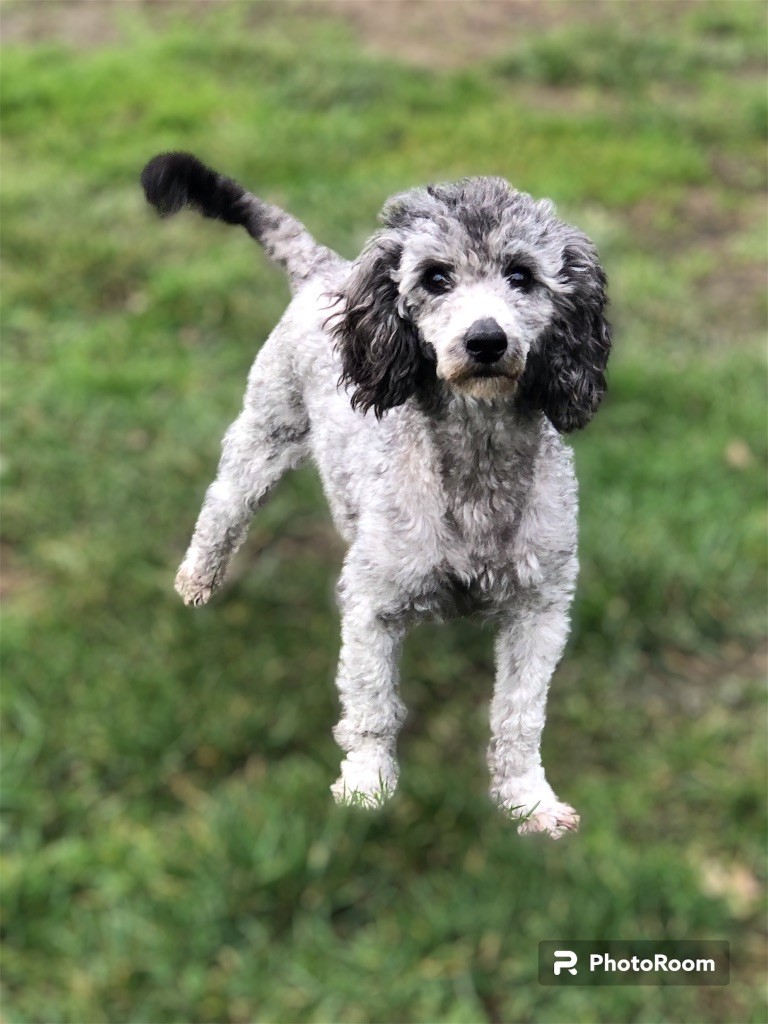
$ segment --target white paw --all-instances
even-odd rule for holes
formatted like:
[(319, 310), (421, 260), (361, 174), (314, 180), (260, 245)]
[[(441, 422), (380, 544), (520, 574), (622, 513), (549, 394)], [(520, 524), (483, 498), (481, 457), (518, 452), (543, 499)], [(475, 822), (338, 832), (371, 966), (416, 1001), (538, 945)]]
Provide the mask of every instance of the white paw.
[(175, 589), (182, 598), (185, 604), (191, 606), (200, 606), (206, 604), (218, 586), (217, 580), (207, 574), (189, 567), (186, 562), (180, 566), (175, 579)]
[(518, 827), (518, 835), (529, 835), (539, 833), (547, 833), (552, 839), (558, 839), (567, 833), (578, 831), (580, 820), (578, 813), (570, 805), (557, 801), (540, 804), (531, 810)]
[(491, 794), (503, 813), (518, 823), (518, 833), (524, 836), (543, 832), (556, 840), (568, 832), (578, 831), (580, 817), (571, 806), (560, 801), (546, 780), (542, 767), (538, 766), (521, 775), (502, 778), (496, 777), (492, 783)]
[(369, 808), (377, 808), (386, 803), (396, 790), (398, 779), (398, 770), (395, 760), (387, 753), (374, 754), (369, 751), (352, 751), (342, 763), (340, 777), (330, 788), (336, 804)]

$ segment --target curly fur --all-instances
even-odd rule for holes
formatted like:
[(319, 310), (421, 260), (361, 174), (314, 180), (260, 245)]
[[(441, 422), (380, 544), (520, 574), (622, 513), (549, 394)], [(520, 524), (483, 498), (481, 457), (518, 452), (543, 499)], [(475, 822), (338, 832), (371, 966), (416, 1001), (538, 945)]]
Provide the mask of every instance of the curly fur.
[(164, 154), (150, 161), (142, 178), (148, 200), (164, 215), (191, 204), (205, 215), (243, 226), (288, 273), (295, 297), (252, 365), (241, 413), (224, 438), (218, 474), (209, 488), (175, 586), (187, 604), (203, 604), (218, 587), (255, 511), (284, 472), (310, 456), (317, 465), (336, 526), (349, 546), (338, 588), (343, 637), (337, 679), (343, 714), (333, 733), (346, 755), (332, 790), (337, 800), (377, 806), (395, 790), (399, 773), (394, 745), (406, 712), (398, 693), (398, 657), (406, 630), (414, 621), (475, 613), (493, 619), (498, 626), (488, 759), (493, 798), (520, 823), (520, 833), (542, 831), (556, 837), (579, 826), (575, 810), (558, 800), (545, 777), (539, 754), (548, 685), (566, 641), (577, 568), (577, 495), (571, 455), (560, 434), (586, 425), (603, 399), (611, 333), (604, 317), (606, 280), (590, 240), (557, 218), (552, 204), (514, 190), (501, 178), (477, 178), (411, 190), (386, 202), (380, 229), (352, 264), (314, 241), (302, 224), (186, 154)]
[(381, 243), (363, 253), (348, 282), (343, 296), (343, 310), (332, 329), (338, 343), (342, 367), (341, 382), (351, 385), (351, 406), (364, 412), (372, 408), (379, 419), (386, 410), (402, 404), (413, 395), (416, 388), (428, 375), (428, 364), (421, 350), (416, 325), (408, 318), (401, 315), (397, 306), (398, 292), (393, 275), (399, 264), (402, 249), (400, 245)]

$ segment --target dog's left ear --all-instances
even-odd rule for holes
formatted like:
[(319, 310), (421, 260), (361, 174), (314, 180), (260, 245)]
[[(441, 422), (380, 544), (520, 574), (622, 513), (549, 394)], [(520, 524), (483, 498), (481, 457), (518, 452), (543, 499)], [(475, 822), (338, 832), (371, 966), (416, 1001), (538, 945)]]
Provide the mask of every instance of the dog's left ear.
[(584, 245), (567, 246), (564, 253), (562, 276), (570, 287), (568, 293), (555, 296), (555, 315), (550, 329), (529, 354), (521, 385), (521, 400), (525, 406), (542, 410), (559, 432), (566, 433), (585, 426), (592, 418), (604, 396), (606, 388), (605, 370), (611, 346), (611, 330), (603, 314), (606, 304), (606, 277), (596, 258), (592, 245), (584, 238)]
[(351, 405), (365, 412), (372, 408), (378, 419), (387, 410), (405, 402), (417, 388), (423, 368), (423, 360), (417, 330), (402, 308), (394, 275), (402, 254), (402, 246), (393, 240), (379, 237), (365, 250), (353, 268), (349, 279), (339, 297), (342, 304), (339, 313), (332, 316), (331, 329), (340, 353), (342, 365), (341, 383), (352, 385)]

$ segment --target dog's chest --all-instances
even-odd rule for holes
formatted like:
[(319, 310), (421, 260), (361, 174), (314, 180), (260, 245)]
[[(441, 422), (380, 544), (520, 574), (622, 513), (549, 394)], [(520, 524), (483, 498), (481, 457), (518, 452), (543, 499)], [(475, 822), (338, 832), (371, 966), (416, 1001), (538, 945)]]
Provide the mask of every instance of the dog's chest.
[[(535, 423), (491, 420), (489, 415), (432, 421), (402, 417), (379, 466), (372, 498), (374, 515), (362, 515), (360, 551), (370, 551), (367, 557), (380, 575), (383, 592), (387, 593), (386, 614), (445, 619), (474, 613), (495, 615), (515, 604), (529, 588), (541, 585), (547, 548), (561, 541), (549, 535), (560, 530), (549, 499), (542, 495), (541, 460), (543, 453), (549, 466), (555, 453), (548, 450)], [(560, 491), (562, 486), (546, 484), (544, 489)]]
[(448, 434), (438, 449), (439, 476), (446, 523), (451, 541), (469, 556), (482, 560), (491, 559), (497, 564), (503, 562), (532, 491), (535, 459), (535, 444), (533, 439), (513, 433), (498, 423), (495, 428)]
[(485, 447), (470, 453), (459, 448), (442, 450), (440, 459), (441, 505), (440, 543), (435, 550), (424, 579), (425, 585), (420, 596), (425, 611), (442, 618), (475, 613), (493, 613), (509, 605), (521, 587), (520, 554), (517, 541), (531, 489), (532, 464), (530, 459), (516, 459), (508, 452), (501, 452)]
[(438, 577), (449, 592), (459, 598), (463, 611), (490, 610), (508, 603), (519, 582), (516, 565), (515, 544), (525, 500), (524, 489), (517, 487), (500, 487), (457, 504), (449, 503), (446, 509), (446, 541), (444, 557)]

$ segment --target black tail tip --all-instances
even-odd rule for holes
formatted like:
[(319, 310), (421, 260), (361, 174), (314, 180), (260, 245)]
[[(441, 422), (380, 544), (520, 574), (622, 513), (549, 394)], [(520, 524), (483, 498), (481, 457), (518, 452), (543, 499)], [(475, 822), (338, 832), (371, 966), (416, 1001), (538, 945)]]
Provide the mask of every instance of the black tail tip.
[(141, 175), (141, 182), (147, 201), (154, 206), (161, 216), (168, 216), (178, 212), (187, 205), (197, 201), (202, 185), (208, 185), (210, 179), (215, 178), (215, 173), (208, 168), (197, 158), (191, 154), (183, 152), (173, 152), (156, 155), (146, 164)]

